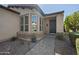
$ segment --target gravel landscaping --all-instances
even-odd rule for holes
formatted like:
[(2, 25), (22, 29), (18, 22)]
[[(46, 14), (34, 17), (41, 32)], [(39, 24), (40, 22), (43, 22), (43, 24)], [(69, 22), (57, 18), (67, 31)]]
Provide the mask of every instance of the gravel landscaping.
[(10, 41), (0, 42), (0, 55), (23, 55), (27, 53), (34, 45), (37, 45), (35, 44), (39, 41), (35, 42), (35, 43), (23, 40), (18, 40), (12, 41), (8, 40)]
[(55, 54), (58, 55), (76, 55), (76, 52), (72, 45), (70, 41), (66, 39), (64, 40), (55, 39)]
[[(14, 41), (8, 40), (9, 41), (0, 42), (0, 55), (26, 55), (24, 54), (29, 55), (55, 55), (53, 54), (58, 55), (76, 55), (76, 52), (70, 41), (68, 37), (66, 37), (60, 38), (63, 36), (59, 34), (58, 34), (56, 39), (55, 36), (56, 38), (55, 34), (53, 35), (47, 35), (42, 38), (42, 39), (35, 42), (28, 41), (24, 40), (18, 39)], [(59, 38), (61, 39), (58, 39)]]

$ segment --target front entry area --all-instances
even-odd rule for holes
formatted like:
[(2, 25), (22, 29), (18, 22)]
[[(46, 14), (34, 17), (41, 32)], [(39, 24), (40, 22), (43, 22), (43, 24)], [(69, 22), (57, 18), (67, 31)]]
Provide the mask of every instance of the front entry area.
[(49, 32), (52, 33), (56, 33), (56, 17), (54, 17), (50, 19), (49, 22)]

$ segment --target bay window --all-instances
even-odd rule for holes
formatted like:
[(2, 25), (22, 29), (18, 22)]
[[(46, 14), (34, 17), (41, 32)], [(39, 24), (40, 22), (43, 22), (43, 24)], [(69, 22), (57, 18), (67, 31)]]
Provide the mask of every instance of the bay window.
[[(21, 20), (20, 20), (20, 31), (30, 31), (29, 29), (31, 29), (32, 32), (43, 31), (43, 20), (42, 17), (39, 17), (38, 15), (32, 15), (31, 18), (29, 19), (29, 15), (23, 15), (23, 16), (21, 16)], [(30, 22), (31, 22), (31, 25), (29, 26), (30, 23), (29, 23), (29, 20), (31, 19), (31, 21)], [(32, 21), (32, 22), (31, 22)]]

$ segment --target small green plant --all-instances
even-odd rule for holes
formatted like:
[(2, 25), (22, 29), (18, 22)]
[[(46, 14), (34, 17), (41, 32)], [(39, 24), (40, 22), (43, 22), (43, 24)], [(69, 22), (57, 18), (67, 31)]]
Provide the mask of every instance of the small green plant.
[(33, 32), (31, 39), (32, 42), (36, 42), (36, 37), (34, 33)]
[(63, 40), (64, 40), (64, 34), (62, 33), (57, 33), (56, 35), (56, 39)]
[(18, 37), (13, 37), (12, 36), (11, 41), (15, 41), (17, 38)]

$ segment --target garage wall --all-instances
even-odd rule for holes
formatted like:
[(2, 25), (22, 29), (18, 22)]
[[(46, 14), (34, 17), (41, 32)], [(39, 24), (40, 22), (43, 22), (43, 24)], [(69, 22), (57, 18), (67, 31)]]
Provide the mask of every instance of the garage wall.
[(0, 41), (4, 41), (14, 36), (16, 36), (16, 34), (19, 30), (19, 19), (20, 19), (19, 15), (7, 10), (0, 8)]

